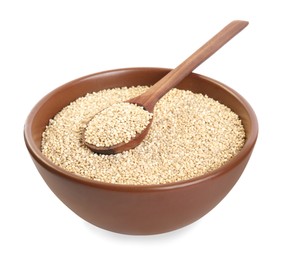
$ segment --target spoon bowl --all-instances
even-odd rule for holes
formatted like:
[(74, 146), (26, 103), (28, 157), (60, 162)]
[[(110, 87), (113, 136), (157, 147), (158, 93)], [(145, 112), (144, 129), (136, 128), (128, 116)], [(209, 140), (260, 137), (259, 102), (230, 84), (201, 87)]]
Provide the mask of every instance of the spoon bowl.
[(85, 133), (86, 129), (85, 128), (82, 137), (83, 143), (90, 149), (94, 152), (100, 154), (115, 154), (123, 152), (134, 148), (140, 144), (144, 139), (147, 135), (153, 120), (153, 118), (151, 118), (148, 125), (147, 126), (141, 133), (137, 133), (134, 138), (133, 138), (127, 143), (123, 142), (118, 144), (106, 147), (94, 145), (86, 141), (85, 137)]

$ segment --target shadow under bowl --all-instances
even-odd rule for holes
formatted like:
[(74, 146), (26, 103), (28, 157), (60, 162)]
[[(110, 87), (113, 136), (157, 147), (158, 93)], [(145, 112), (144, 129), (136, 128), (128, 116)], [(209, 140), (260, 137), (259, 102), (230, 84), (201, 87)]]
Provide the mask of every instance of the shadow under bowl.
[(25, 123), (24, 134), (26, 146), (37, 169), (49, 187), (61, 201), (80, 217), (89, 222), (104, 229), (119, 233), (141, 235), (157, 234), (174, 230), (190, 224), (202, 217), (212, 209), (225, 197), (235, 184), (241, 175), (250, 157), (257, 139), (258, 127), (256, 116), (252, 108), (244, 98), (232, 89), (217, 81), (201, 75), (193, 73), (184, 79), (176, 88), (189, 90), (193, 92), (205, 94), (232, 109), (241, 119), (246, 132), (246, 143), (239, 153), (223, 166), (209, 173), (194, 179), (168, 184), (143, 186), (139, 185), (122, 185), (98, 182), (68, 172), (55, 165), (41, 153), (41, 142), (42, 134), (50, 119), (54, 117), (60, 110), (74, 100), (91, 92), (123, 86), (152, 85), (171, 70), (160, 68), (129, 68), (102, 72), (86, 76), (70, 82), (54, 90), (41, 99), (31, 111)]

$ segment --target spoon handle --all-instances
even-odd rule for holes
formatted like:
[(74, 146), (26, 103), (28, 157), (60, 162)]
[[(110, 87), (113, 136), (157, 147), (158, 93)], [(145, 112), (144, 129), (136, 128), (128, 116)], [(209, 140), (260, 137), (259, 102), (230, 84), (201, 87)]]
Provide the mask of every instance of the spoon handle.
[(139, 100), (147, 110), (152, 110), (156, 102), (172, 88), (176, 86), (179, 83), (187, 76), (197, 67), (203, 62), (207, 59), (224, 45), (231, 39), (248, 25), (248, 22), (246, 21), (235, 20), (230, 23), (219, 32), (177, 67), (173, 70), (172, 70), (165, 76), (151, 87), (148, 91), (141, 95)]

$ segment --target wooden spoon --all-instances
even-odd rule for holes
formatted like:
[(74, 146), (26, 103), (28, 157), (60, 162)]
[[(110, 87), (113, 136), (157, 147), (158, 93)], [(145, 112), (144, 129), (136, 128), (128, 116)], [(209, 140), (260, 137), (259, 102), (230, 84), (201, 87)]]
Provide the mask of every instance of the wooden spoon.
[[(149, 112), (153, 113), (154, 107), (157, 102), (161, 98), (170, 90), (178, 84), (196, 68), (224, 45), (231, 39), (248, 25), (247, 21), (234, 20), (230, 23), (219, 32), (212, 38), (178, 66), (167, 74), (144, 93), (124, 102), (133, 103), (139, 105)], [(83, 142), (94, 152), (102, 154), (114, 154), (129, 150), (139, 145), (147, 134), (150, 128), (152, 122), (152, 118), (150, 122), (147, 126), (140, 134), (138, 134), (127, 143), (121, 143), (107, 147), (99, 147), (85, 141), (84, 134), (83, 135)]]

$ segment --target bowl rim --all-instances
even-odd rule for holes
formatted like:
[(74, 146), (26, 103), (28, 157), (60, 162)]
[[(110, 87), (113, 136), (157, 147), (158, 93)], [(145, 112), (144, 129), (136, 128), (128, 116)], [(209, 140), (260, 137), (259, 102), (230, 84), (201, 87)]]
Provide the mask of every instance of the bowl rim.
[(191, 73), (200, 78), (215, 84), (231, 94), (238, 100), (248, 113), (250, 120), (252, 130), (243, 147), (240, 152), (222, 166), (212, 171), (208, 172), (203, 175), (190, 179), (181, 181), (163, 184), (142, 185), (126, 184), (117, 184), (102, 182), (90, 179), (65, 170), (56, 165), (43, 155), (41, 151), (37, 146), (32, 136), (31, 126), (34, 118), (41, 106), (57, 91), (77, 82), (82, 81), (91, 77), (98, 76), (103, 74), (132, 71), (145, 70), (152, 70), (161, 71), (170, 70), (172, 69), (157, 67), (131, 67), (127, 68), (123, 68), (103, 71), (87, 75), (68, 82), (56, 88), (39, 100), (29, 113), (24, 126), (24, 140), (27, 148), (32, 158), (49, 171), (60, 176), (85, 185), (101, 189), (105, 189), (115, 191), (141, 192), (144, 191), (159, 191), (180, 188), (197, 184), (222, 175), (230, 169), (234, 168), (238, 165), (240, 161), (244, 160), (248, 154), (252, 151), (258, 136), (258, 123), (256, 115), (249, 103), (239, 93), (222, 83), (209, 77), (196, 73)]

